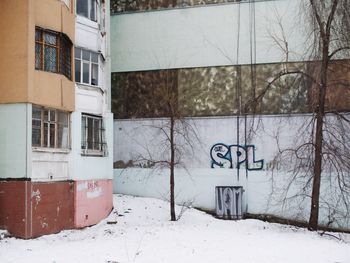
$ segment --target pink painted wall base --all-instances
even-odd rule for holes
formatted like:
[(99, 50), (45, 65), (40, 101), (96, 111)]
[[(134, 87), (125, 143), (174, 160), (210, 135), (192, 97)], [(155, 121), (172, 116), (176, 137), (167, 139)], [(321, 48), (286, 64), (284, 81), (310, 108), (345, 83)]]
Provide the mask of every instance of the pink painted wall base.
[(92, 225), (96, 224), (108, 216), (111, 211), (113, 207), (113, 185), (112, 180), (85, 180), (81, 181), (75, 181), (75, 219), (74, 226), (77, 228), (81, 228)]

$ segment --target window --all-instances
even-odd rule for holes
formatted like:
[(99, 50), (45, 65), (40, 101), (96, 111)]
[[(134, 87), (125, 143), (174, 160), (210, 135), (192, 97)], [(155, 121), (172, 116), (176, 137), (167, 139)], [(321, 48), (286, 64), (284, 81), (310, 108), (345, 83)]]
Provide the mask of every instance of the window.
[(75, 82), (91, 85), (97, 86), (98, 84), (99, 59), (99, 54), (97, 53), (82, 49), (78, 48), (75, 48)]
[(33, 106), (32, 115), (32, 146), (35, 147), (57, 148), (68, 149), (69, 147), (69, 113), (63, 111)]
[(103, 120), (101, 117), (88, 115), (82, 115), (82, 122), (81, 126), (82, 132), (82, 141), (81, 148), (83, 154), (104, 155), (105, 147), (106, 144), (104, 138), (104, 133)]
[(68, 37), (64, 34), (52, 31), (47, 30), (37, 27), (35, 31), (35, 69), (42, 70), (57, 73), (63, 74), (69, 79), (71, 79), (71, 53), (72, 43)]
[(96, 9), (97, 11), (97, 1), (95, 0), (77, 0), (77, 14), (85, 17), (91, 20), (96, 22), (97, 20), (97, 14)]

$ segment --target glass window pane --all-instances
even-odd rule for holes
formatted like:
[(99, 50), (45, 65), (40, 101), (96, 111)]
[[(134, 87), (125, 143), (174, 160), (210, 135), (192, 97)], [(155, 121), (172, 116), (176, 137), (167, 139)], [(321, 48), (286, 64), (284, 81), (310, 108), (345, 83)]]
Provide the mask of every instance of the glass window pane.
[(58, 125), (58, 129), (57, 134), (58, 132), (58, 136), (57, 141), (58, 139), (57, 146), (58, 148), (62, 148), (66, 149), (68, 148), (68, 144), (69, 132), (68, 127), (59, 123)]
[(55, 117), (56, 113), (54, 110), (50, 110), (50, 121), (53, 122), (55, 121)]
[(98, 63), (98, 58), (99, 54), (97, 53), (91, 52), (91, 61), (95, 63)]
[(87, 144), (86, 137), (86, 117), (82, 117), (81, 130), (82, 131), (81, 136), (82, 137), (81, 140), (81, 147), (82, 149), (86, 149)]
[(42, 31), (38, 29), (36, 29), (35, 32), (35, 40), (37, 41), (41, 41), (42, 39)]
[(68, 119), (69, 113), (61, 111), (58, 111), (57, 114), (58, 123), (62, 124), (60, 125), (68, 126)]
[(96, 0), (87, 0), (90, 1), (90, 18), (92, 21), (96, 21), (97, 20), (96, 13)]
[(83, 63), (83, 83), (90, 84), (89, 81), (89, 63)]
[(60, 73), (64, 75), (69, 79), (71, 79), (71, 59), (72, 55), (71, 52), (72, 44), (67, 37), (63, 35), (61, 38), (60, 55)]
[(79, 48), (75, 48), (75, 58), (81, 58), (81, 49)]
[(41, 146), (41, 120), (37, 120), (33, 119), (32, 122), (32, 146)]
[(69, 113), (60, 111), (58, 111), (57, 114), (58, 127), (57, 132), (57, 137), (58, 135), (57, 142), (57, 147), (59, 148), (63, 148), (67, 149), (69, 146)]
[(57, 72), (57, 49), (52, 47), (45, 46), (44, 59), (44, 70), (46, 71)]
[(32, 118), (34, 119), (41, 120), (41, 108), (40, 108), (33, 106), (32, 111)]
[(90, 51), (84, 50), (82, 50), (82, 56), (83, 60), (91, 61), (90, 60)]
[(44, 110), (44, 120), (46, 123), (49, 119), (49, 110)]
[(47, 33), (44, 33), (44, 40), (46, 44), (55, 45), (57, 44), (57, 39), (56, 35), (51, 34)]
[(55, 124), (50, 124), (50, 143), (49, 147), (54, 148), (55, 146)]
[(98, 64), (91, 64), (92, 69), (91, 70), (91, 85), (98, 85)]
[(76, 59), (75, 62), (75, 81), (77, 82), (81, 82), (81, 61)]
[(93, 120), (92, 118), (88, 118), (87, 121), (88, 121), (87, 126), (88, 124), (87, 131), (87, 148), (89, 149), (93, 149), (93, 140), (94, 136), (93, 134), (94, 130), (93, 125)]
[(77, 14), (88, 18), (88, 1), (86, 0), (77, 0)]
[(96, 150), (100, 150), (100, 145), (101, 141), (100, 139), (100, 135), (101, 127), (100, 129), (101, 120), (99, 119), (94, 119), (94, 149)]
[(48, 147), (48, 135), (49, 137), (48, 130), (48, 125), (49, 125), (48, 123), (44, 123), (44, 131), (43, 138), (44, 136), (43, 140), (44, 139), (43, 147)]
[(38, 69), (42, 69), (42, 45), (37, 43), (36, 42), (35, 49), (35, 68)]

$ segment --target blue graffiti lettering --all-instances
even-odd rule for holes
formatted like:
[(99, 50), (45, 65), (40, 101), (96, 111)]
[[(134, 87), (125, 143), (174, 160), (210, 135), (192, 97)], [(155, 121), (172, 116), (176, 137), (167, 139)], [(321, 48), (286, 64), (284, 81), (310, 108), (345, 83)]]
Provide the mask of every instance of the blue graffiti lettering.
[(254, 145), (226, 145), (222, 143), (218, 143), (213, 145), (210, 151), (210, 155), (212, 160), (211, 168), (220, 168), (239, 169), (246, 168), (251, 171), (256, 170), (263, 170), (264, 161), (263, 159), (259, 160), (256, 160), (255, 151), (256, 149)]

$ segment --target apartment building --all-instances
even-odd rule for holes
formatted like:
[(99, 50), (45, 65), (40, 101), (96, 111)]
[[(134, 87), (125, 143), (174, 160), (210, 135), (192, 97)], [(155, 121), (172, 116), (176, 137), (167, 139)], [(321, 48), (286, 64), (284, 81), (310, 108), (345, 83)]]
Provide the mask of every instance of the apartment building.
[(40, 0), (6, 0), (1, 2), (1, 28), (7, 37), (1, 44), (0, 60), (1, 76), (4, 81), (0, 86), (1, 93), (0, 100), (0, 181), (0, 228), (8, 230), (10, 234), (24, 239), (57, 232), (64, 229), (78, 228), (95, 224), (108, 215), (112, 208), (112, 159), (111, 139), (112, 132), (110, 106), (109, 78), (108, 24), (109, 18), (108, 1)]

